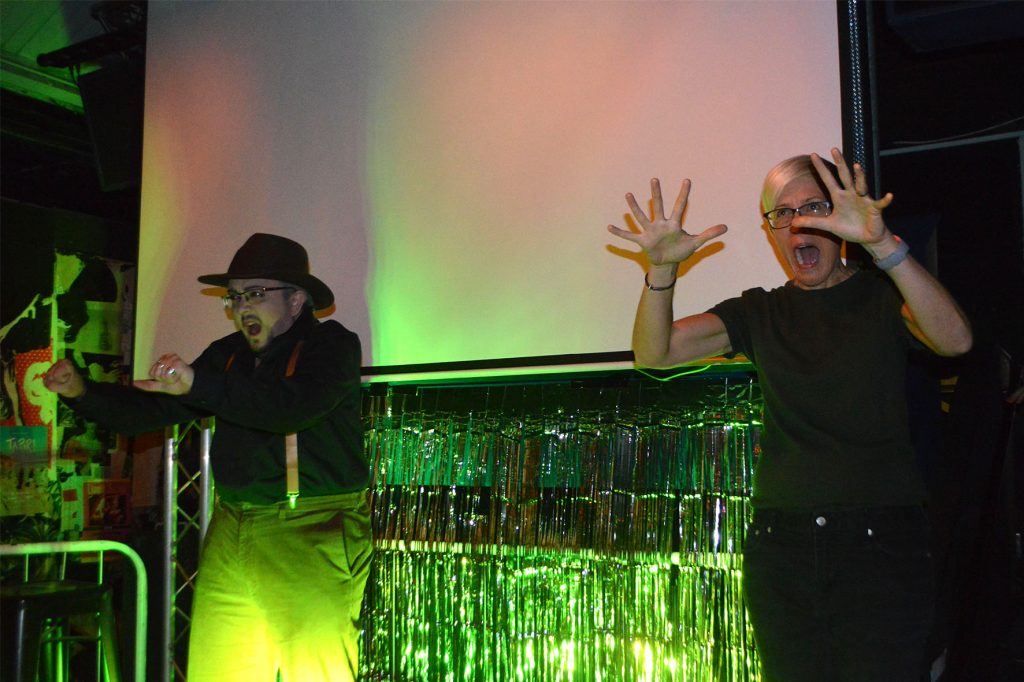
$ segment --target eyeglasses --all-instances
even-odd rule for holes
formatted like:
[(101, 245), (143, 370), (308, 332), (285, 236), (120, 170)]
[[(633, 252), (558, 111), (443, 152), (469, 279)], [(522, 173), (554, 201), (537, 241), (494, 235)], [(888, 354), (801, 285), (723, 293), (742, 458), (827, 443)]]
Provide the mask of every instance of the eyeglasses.
[(228, 290), (227, 295), (223, 296), (222, 300), (225, 308), (229, 308), (238, 307), (242, 302), (252, 305), (258, 304), (265, 299), (267, 292), (282, 290), (295, 290), (295, 287), (264, 287), (263, 286), (250, 288), (244, 291), (239, 292)]
[(767, 212), (763, 214), (772, 229), (781, 229), (789, 226), (796, 215), (806, 216), (825, 217), (831, 215), (833, 209), (833, 205), (831, 201), (813, 201), (796, 208), (782, 207)]

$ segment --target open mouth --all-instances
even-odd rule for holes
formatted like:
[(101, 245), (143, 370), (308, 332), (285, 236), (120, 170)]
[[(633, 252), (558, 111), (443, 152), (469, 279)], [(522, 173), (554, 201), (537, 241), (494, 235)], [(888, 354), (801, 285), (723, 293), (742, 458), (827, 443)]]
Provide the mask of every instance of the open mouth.
[(246, 334), (250, 337), (255, 337), (259, 335), (262, 329), (262, 326), (259, 320), (253, 317), (247, 317), (242, 319), (242, 326)]
[(796, 263), (802, 268), (812, 268), (817, 265), (820, 253), (818, 247), (809, 245), (803, 245), (795, 248), (794, 251)]

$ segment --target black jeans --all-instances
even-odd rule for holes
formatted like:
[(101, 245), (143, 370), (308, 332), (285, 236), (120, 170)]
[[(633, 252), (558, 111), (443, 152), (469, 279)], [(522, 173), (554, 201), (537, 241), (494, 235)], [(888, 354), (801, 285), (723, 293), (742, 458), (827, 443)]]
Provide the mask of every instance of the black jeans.
[(934, 579), (926, 513), (921, 507), (897, 507), (833, 512), (816, 512), (797, 510), (756, 510), (744, 547), (744, 593), (765, 682), (832, 682), (913, 682), (925, 669), (925, 645), (933, 617)]

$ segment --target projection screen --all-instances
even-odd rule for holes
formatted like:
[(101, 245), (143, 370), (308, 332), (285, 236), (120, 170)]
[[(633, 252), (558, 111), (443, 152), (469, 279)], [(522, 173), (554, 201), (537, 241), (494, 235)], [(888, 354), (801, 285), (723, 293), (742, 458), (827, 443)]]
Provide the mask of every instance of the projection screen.
[(296, 238), (309, 249), (313, 272), (331, 286), (338, 300), (330, 315), (360, 335), (364, 367), (401, 367), (531, 358), (537, 366), (571, 363), (574, 356), (626, 352), (644, 270), (631, 245), (607, 234), (607, 224), (626, 225), (625, 191), (647, 199), (650, 177), (661, 177), (669, 204), (684, 177), (694, 182), (685, 224), (691, 232), (724, 222), (730, 231), (685, 268), (675, 294), (676, 316), (701, 311), (752, 286), (776, 287), (786, 279), (760, 222), (758, 195), (766, 170), (783, 158), (842, 144), (836, 5), (832, 2), (250, 2), (150, 2), (135, 374), (140, 376), (159, 353), (174, 351), (189, 359), (233, 327), (215, 297), (195, 277), (225, 270), (235, 250), (254, 231)]

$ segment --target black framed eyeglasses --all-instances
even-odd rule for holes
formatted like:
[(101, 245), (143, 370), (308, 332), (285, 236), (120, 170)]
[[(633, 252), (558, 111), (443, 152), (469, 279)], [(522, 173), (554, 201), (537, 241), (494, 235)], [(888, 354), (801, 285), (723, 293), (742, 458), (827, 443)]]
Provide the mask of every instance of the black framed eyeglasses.
[(807, 203), (797, 208), (781, 207), (765, 213), (762, 216), (768, 221), (769, 225), (772, 229), (781, 229), (789, 226), (796, 215), (806, 216), (825, 217), (831, 215), (833, 208), (832, 201), (822, 200)]
[(222, 300), (225, 308), (231, 308), (239, 306), (243, 302), (251, 305), (261, 303), (265, 298), (268, 292), (283, 290), (295, 290), (295, 287), (286, 286), (278, 287), (261, 287), (253, 287), (240, 292), (228, 290), (227, 295), (223, 296)]

